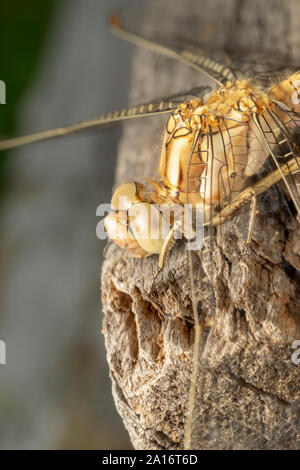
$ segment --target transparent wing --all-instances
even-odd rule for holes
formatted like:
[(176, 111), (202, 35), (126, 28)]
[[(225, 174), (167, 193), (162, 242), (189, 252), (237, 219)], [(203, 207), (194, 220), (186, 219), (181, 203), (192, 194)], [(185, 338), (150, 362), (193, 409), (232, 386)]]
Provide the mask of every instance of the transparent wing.
[(260, 117), (254, 114), (253, 119), (258, 131), (266, 145), (264, 148), (266, 153), (269, 153), (269, 164), (283, 181), (289, 197), (292, 201), (299, 218), (300, 218), (300, 186), (298, 177), (300, 172), (300, 155), (297, 143), (298, 131), (298, 124), (300, 121), (300, 116), (294, 112), (287, 112), (278, 106), (273, 110), (268, 112)]
[[(296, 212), (300, 218), (300, 188), (298, 179), (300, 172), (299, 131), (300, 114), (283, 109), (276, 105), (272, 111), (268, 110), (260, 116), (256, 114), (252, 115), (252, 122), (237, 122), (225, 117), (217, 132), (210, 132), (201, 137), (206, 142), (205, 151), (208, 155), (204, 182), (203, 190), (205, 194), (204, 204), (212, 210), (206, 212), (205, 226), (216, 225), (222, 223), (239, 208), (243, 201), (248, 202), (251, 194), (257, 196), (281, 181), (285, 185), (287, 199), (292, 202)], [(201, 153), (201, 147), (197, 151)]]
[(230, 67), (237, 78), (246, 78), (263, 87), (266, 88), (270, 87), (273, 83), (280, 81), (287, 76), (299, 70), (299, 65), (290, 56), (282, 54), (274, 54), (273, 51), (268, 54), (267, 52), (260, 53), (247, 51), (248, 53), (235, 51), (234, 53), (228, 53), (228, 60), (230, 64)]

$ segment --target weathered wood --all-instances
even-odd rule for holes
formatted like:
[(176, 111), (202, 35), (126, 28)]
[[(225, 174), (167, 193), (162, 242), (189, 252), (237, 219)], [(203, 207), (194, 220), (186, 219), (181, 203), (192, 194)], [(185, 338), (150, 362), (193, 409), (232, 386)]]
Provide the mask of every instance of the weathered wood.
[[(205, 249), (192, 253), (196, 280), (196, 294), (200, 318), (210, 325), (203, 332), (200, 348), (201, 355), (193, 431), (192, 448), (252, 449), (299, 448), (299, 367), (291, 362), (293, 340), (300, 338), (300, 275), (300, 226), (287, 216), (276, 191), (271, 190), (259, 202), (251, 247), (245, 245), (249, 216), (249, 205), (242, 208), (235, 217), (218, 228), (213, 248), (213, 260)], [(194, 337), (186, 251), (183, 241), (179, 241), (168, 258), (167, 265), (152, 289), (151, 282), (158, 261), (155, 256), (138, 261), (112, 244), (108, 248), (102, 274), (102, 294), (105, 317), (103, 327), (116, 405), (136, 449), (175, 449), (183, 447), (183, 434), (190, 382), (192, 349)], [(300, 35), (300, 4), (295, 1), (220, 1), (200, 2), (196, 0), (174, 1), (150, 0), (145, 11), (143, 28), (146, 32), (150, 25), (165, 38), (178, 36), (222, 50), (239, 46), (246, 51), (250, 49), (289, 53), (297, 58)], [(132, 67), (131, 101), (136, 103), (208, 83), (199, 74), (154, 53), (138, 49)], [(159, 156), (164, 123), (164, 118), (151, 118), (127, 124), (121, 141), (116, 183), (143, 176), (153, 176)], [(207, 291), (207, 276), (214, 288), (216, 310), (212, 312)], [(264, 213), (265, 198), (274, 208), (274, 213)]]

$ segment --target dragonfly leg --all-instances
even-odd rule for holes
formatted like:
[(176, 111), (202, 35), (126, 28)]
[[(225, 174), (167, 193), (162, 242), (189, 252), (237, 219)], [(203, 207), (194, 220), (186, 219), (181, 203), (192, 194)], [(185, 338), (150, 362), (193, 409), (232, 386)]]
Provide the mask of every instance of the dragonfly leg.
[(248, 234), (246, 243), (248, 246), (251, 242), (254, 225), (256, 213), (257, 203), (257, 197), (253, 192), (251, 205), (250, 212), (250, 219), (249, 223)]
[(161, 251), (159, 255), (158, 266), (157, 270), (154, 275), (152, 280), (151, 287), (152, 288), (157, 277), (162, 270), (163, 269), (166, 257), (169, 251), (174, 247), (175, 243), (175, 234), (178, 228), (175, 224), (170, 231), (164, 241)]
[[(240, 206), (253, 200), (254, 196), (256, 197), (261, 194), (280, 181), (285, 177), (295, 173), (299, 173), (298, 164), (298, 160), (293, 161), (288, 163), (280, 166), (279, 168), (257, 182), (245, 189), (231, 201), (231, 203), (224, 207), (218, 214), (213, 217), (211, 221), (204, 225), (219, 225), (223, 223), (227, 218), (231, 218), (236, 210), (240, 208)], [(251, 211), (253, 210), (253, 220), (255, 215), (255, 206)], [(249, 238), (249, 234), (247, 240), (247, 242)], [(251, 219), (250, 224), (251, 226)], [(252, 224), (253, 227), (253, 221)]]

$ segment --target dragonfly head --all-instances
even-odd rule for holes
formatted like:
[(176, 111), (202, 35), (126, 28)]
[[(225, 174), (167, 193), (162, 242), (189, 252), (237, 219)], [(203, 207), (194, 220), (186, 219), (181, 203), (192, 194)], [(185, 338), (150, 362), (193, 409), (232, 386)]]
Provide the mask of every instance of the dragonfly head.
[(144, 186), (141, 184), (134, 181), (124, 183), (117, 188), (112, 197), (111, 205), (114, 210), (121, 210), (126, 211), (135, 203), (142, 201), (144, 197)]
[(157, 206), (146, 201), (144, 186), (136, 182), (129, 182), (123, 184), (117, 188), (112, 198), (111, 205), (115, 212), (111, 213), (105, 218), (104, 225), (109, 237), (119, 246), (137, 257), (144, 257), (153, 254), (160, 254), (164, 241), (170, 230), (169, 224)]

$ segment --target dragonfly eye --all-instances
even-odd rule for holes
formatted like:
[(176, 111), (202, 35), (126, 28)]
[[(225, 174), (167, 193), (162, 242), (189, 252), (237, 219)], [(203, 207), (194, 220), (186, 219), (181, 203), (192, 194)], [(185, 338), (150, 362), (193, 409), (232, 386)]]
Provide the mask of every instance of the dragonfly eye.
[(111, 204), (112, 208), (115, 210), (127, 211), (131, 207), (133, 203), (138, 202), (141, 200), (139, 196), (139, 192), (140, 192), (143, 186), (139, 183), (133, 182), (129, 182), (121, 185), (117, 188), (112, 197)]
[(141, 248), (140, 244), (137, 241), (129, 225), (125, 223), (127, 219), (127, 212), (118, 211), (110, 213), (104, 220), (104, 226), (107, 233), (109, 237), (112, 241), (123, 249), (129, 252), (134, 256), (139, 258), (143, 258), (149, 255), (149, 253)]
[(113, 212), (108, 215), (104, 220), (104, 225), (105, 229), (108, 234), (110, 239), (120, 244), (120, 240), (127, 238), (127, 232), (128, 228), (126, 224), (124, 224), (124, 222), (126, 218), (126, 213), (118, 212)]

